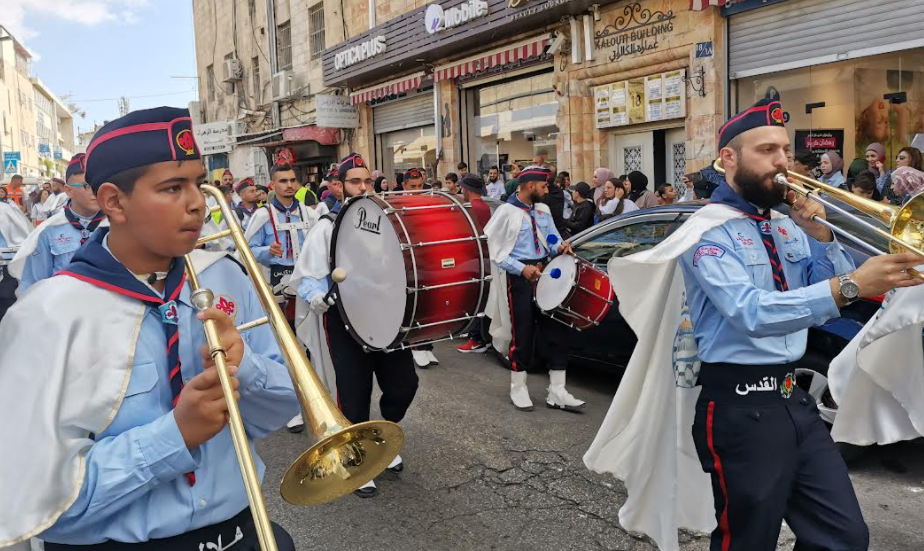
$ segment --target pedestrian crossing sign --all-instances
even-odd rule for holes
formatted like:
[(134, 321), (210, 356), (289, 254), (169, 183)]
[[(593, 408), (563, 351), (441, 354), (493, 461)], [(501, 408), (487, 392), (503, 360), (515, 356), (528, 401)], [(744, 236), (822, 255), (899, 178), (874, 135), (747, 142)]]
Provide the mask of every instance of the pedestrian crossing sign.
[(5, 163), (4, 168), (4, 172), (9, 174), (13, 174), (18, 172), (18, 162), (14, 160), (10, 160)]

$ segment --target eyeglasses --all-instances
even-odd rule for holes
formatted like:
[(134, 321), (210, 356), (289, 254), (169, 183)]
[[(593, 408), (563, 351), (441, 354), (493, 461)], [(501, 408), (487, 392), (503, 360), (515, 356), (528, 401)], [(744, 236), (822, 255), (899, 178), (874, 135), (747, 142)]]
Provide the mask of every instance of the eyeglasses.
[(374, 186), (374, 180), (370, 179), (352, 178), (345, 180), (345, 182), (352, 185), (357, 185), (364, 184), (367, 186)]
[(86, 183), (72, 183), (74, 184), (68, 183), (70, 184), (65, 184), (69, 187), (71, 187), (79, 190), (82, 189), (89, 189), (90, 185)]

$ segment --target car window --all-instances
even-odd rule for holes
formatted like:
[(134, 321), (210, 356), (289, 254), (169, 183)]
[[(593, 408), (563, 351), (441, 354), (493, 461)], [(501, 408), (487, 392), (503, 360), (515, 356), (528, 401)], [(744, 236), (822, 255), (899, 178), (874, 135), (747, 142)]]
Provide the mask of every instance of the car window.
[(625, 256), (653, 248), (680, 226), (687, 216), (683, 213), (669, 218), (661, 217), (654, 219), (647, 217), (638, 217), (627, 219), (625, 224), (615, 225), (609, 230), (595, 234), (575, 245), (574, 250), (576, 255), (597, 265), (605, 265), (610, 258)]

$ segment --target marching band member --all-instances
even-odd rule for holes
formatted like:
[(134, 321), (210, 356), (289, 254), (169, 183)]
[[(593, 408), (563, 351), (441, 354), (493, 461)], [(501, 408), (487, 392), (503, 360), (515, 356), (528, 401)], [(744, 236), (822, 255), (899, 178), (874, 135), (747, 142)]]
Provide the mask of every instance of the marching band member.
[(70, 261), (76, 252), (90, 237), (97, 227), (109, 225), (100, 209), (92, 190), (85, 180), (85, 154), (81, 153), (73, 157), (66, 170), (66, 183), (65, 193), (70, 199), (61, 212), (52, 216), (33, 231), (17, 253), (9, 268), (12, 275), (20, 280), (17, 294), (21, 296), (29, 287), (63, 269)]
[[(59, 275), (39, 282), (10, 312), (10, 321), (0, 325), (0, 339), (20, 344), (0, 357), (0, 414), (10, 420), (29, 404), (30, 423), (3, 423), (0, 432), (5, 447), (0, 470), (0, 509), (18, 512), (0, 522), (0, 548), (36, 535), (45, 541), (45, 550), (193, 550), (216, 547), (215, 541), (235, 542), (235, 549), (259, 550), (226, 419), (227, 408), (200, 321), (214, 319), (227, 354), (248, 437), (261, 438), (281, 427), (299, 406), (278, 347), (268, 327), (257, 327), (242, 337), (234, 326), (263, 316), (250, 282), (237, 263), (218, 253), (194, 252), (202, 283), (223, 300), (222, 306), (199, 313), (190, 303), (183, 255), (193, 251), (203, 223), (206, 202), (197, 185), (207, 176), (192, 134), (188, 110), (163, 107), (133, 112), (102, 127), (89, 143), (85, 175), (112, 227), (98, 229)], [(290, 536), (274, 525), (280, 549), (295, 549)], [(47, 334), (58, 335), (64, 341), (49, 348)], [(265, 467), (255, 455), (261, 477)], [(49, 305), (56, 305), (54, 315), (47, 315)]]
[(240, 221), (242, 228), (246, 229), (250, 220), (256, 212), (258, 208), (258, 193), (253, 178), (248, 177), (241, 180), (235, 187), (235, 192), (240, 198), (240, 203), (235, 206), (235, 211)]
[[(308, 345), (312, 361), (321, 378), (335, 396), (343, 414), (354, 424), (370, 420), (370, 404), (374, 377), (382, 391), (380, 410), (384, 419), (397, 423), (403, 419), (416, 394), (418, 379), (410, 353), (406, 350), (390, 352), (374, 351), (367, 352), (348, 332), (337, 307), (331, 308), (330, 299), (325, 299), (331, 287), (330, 246), (336, 219), (333, 212), (326, 215), (310, 230), (290, 285), (296, 288), (298, 296), (309, 304), (312, 312), (300, 325), (299, 334)], [(353, 152), (339, 163), (337, 182), (341, 183), (344, 198), (360, 196), (372, 189), (374, 182), (361, 156)], [(377, 491), (373, 480), (354, 492), (360, 497), (373, 497)], [(387, 469), (400, 473), (403, 469), (402, 458), (398, 455)]]
[(546, 192), (551, 170), (538, 166), (531, 166), (520, 173), (518, 191), (496, 210), (485, 228), (492, 265), (492, 282), (485, 314), (492, 320), (490, 330), (496, 350), (506, 350), (508, 343), (511, 366), (511, 401), (519, 411), (533, 411), (533, 405), (526, 385), (527, 373), (535, 353), (548, 364), (550, 381), (546, 403), (548, 407), (572, 411), (579, 410), (586, 403), (573, 397), (565, 388), (568, 353), (567, 332), (552, 319), (541, 314), (533, 301), (534, 287), (541, 274), (542, 265), (546, 263), (553, 250), (558, 253), (572, 253), (570, 244), (562, 241), (547, 206), (538, 202)]
[[(845, 464), (809, 396), (795, 384), (794, 370), (806, 347), (807, 329), (838, 315), (839, 309), (858, 298), (918, 284), (905, 270), (918, 262), (912, 254), (875, 256), (857, 270), (829, 229), (812, 218), (826, 216), (820, 203), (795, 195), (774, 179), (787, 171), (789, 142), (780, 102), (765, 99), (729, 120), (719, 131), (718, 147), (727, 174), (707, 205), (655, 249), (609, 261), (610, 275), (630, 281), (645, 280), (655, 292), (641, 298), (637, 288), (615, 286), (621, 312), (640, 338), (606, 420), (584, 460), (593, 470), (613, 472), (624, 479), (630, 496), (619, 515), (627, 529), (645, 531), (664, 549), (677, 550), (677, 527), (712, 530), (711, 551), (775, 550), (784, 518), (797, 537), (796, 550), (866, 551), (870, 539)], [(788, 198), (792, 204), (790, 217), (769, 210)], [(714, 512), (701, 507), (711, 485)], [(657, 403), (658, 412), (643, 409)], [(692, 441), (687, 437), (692, 416)]]
[(33, 228), (32, 224), (28, 219), (15, 201), (2, 201), (0, 205), (0, 321), (4, 317), (7, 311), (16, 301), (17, 279), (9, 270), (9, 265), (14, 258), (16, 251), (27, 239)]
[[(423, 344), (412, 348), (412, 354), (415, 364), (420, 368), (425, 369), (433, 365), (438, 365), (439, 363), (433, 352), (434, 348), (432, 344)], [(419, 190), (423, 190), (425, 186), (425, 172), (417, 168), (411, 168), (405, 171), (403, 180), (404, 189), (410, 191)]]

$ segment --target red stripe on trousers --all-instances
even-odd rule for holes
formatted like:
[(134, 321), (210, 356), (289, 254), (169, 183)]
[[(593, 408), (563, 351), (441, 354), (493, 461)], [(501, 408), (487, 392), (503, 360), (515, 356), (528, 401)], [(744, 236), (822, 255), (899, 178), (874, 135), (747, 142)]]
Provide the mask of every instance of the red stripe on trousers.
[(513, 372), (517, 372), (517, 365), (514, 359), (514, 352), (516, 347), (514, 317), (512, 295), (511, 291), (512, 287), (512, 284), (510, 280), (510, 274), (507, 274), (507, 285), (508, 303), (510, 312), (511, 330), (511, 346), (509, 352)]
[(716, 473), (719, 479), (720, 487), (723, 495), (724, 505), (722, 513), (719, 520), (719, 528), (722, 533), (722, 543), (721, 550), (726, 551), (730, 548), (731, 538), (730, 527), (728, 521), (728, 514), (729, 508), (727, 487), (720, 458), (715, 450), (713, 436), (714, 413), (715, 401), (710, 401), (708, 405), (707, 422), (707, 443), (714, 462)]

